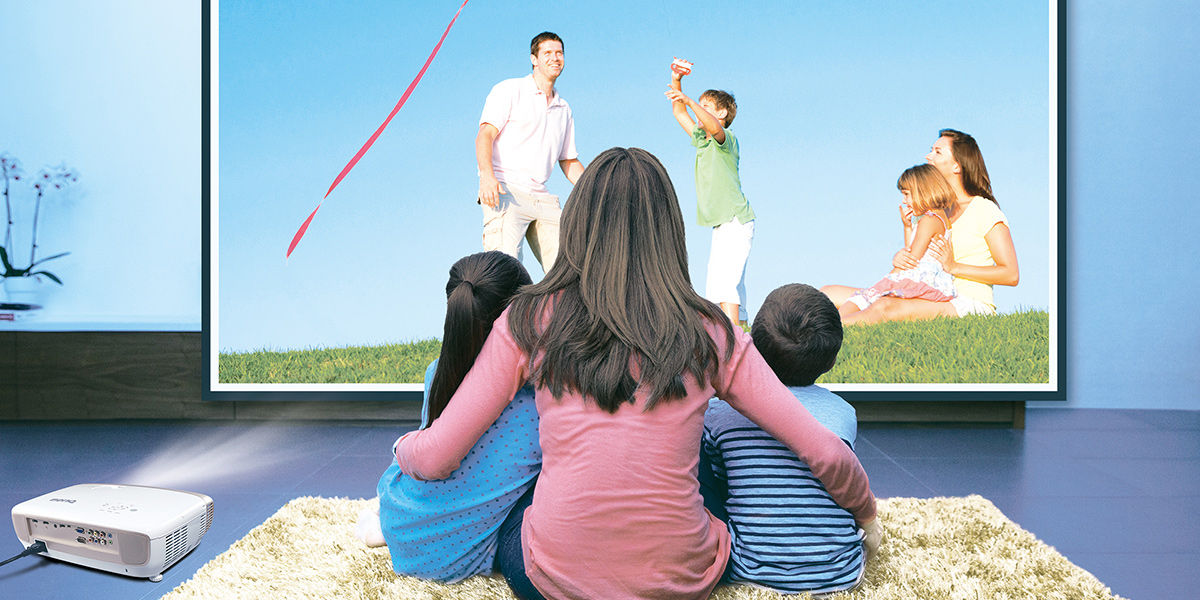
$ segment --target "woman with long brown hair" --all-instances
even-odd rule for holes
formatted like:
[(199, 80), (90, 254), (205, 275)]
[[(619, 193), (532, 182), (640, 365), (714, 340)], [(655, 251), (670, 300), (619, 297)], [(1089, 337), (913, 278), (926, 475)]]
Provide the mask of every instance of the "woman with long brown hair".
[(495, 325), (476, 362), (438, 420), (426, 429), (405, 435), (397, 444), (396, 459), (402, 471), (418, 479), (438, 479), (453, 473), (480, 435), (486, 431), (526, 379), (534, 383), (544, 467), (526, 509), (519, 503), (501, 530), (497, 564), (519, 596), (526, 598), (706, 598), (726, 570), (730, 539), (726, 527), (705, 509), (698, 489), (697, 469), (704, 414), (710, 396), (721, 397), (795, 452), (859, 524), (875, 530), (875, 502), (863, 469), (852, 451), (835, 435), (818, 424), (773, 373), (744, 332), (734, 329), (717, 306), (695, 294), (688, 276), (683, 222), (672, 184), (660, 162), (642, 149), (613, 148), (596, 157), (577, 183), (562, 216), (559, 260), (540, 283), (523, 289)]

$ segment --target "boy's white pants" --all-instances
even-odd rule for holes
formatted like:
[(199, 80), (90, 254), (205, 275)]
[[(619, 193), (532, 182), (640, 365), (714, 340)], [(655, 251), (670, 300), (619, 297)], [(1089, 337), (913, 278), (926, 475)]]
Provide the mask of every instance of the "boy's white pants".
[(746, 320), (745, 270), (754, 233), (754, 220), (742, 224), (736, 217), (730, 221), (713, 228), (711, 246), (707, 272), (705, 298), (716, 303), (737, 303), (742, 320)]

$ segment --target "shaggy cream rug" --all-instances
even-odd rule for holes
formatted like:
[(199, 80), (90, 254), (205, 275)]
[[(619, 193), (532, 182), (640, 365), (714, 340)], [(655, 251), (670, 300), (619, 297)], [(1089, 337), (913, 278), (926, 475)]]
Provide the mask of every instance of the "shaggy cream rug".
[[(974, 495), (966, 498), (880, 499), (879, 512), (887, 534), (879, 555), (872, 560), (862, 586), (852, 592), (828, 596), (832, 600), (926, 599), (967, 600), (1047, 599), (1060, 600), (1116, 598), (1105, 585), (1008, 519), (986, 499)], [(479, 576), (451, 586), (394, 574), (386, 548), (368, 549), (352, 535), (357, 514), (372, 501), (304, 497), (295, 499), (203, 567), (193, 577), (163, 597), (168, 600), (256, 598), (283, 598), (369, 600), (514, 599), (501, 576)], [(713, 600), (760, 600), (809, 596), (789, 596), (741, 585), (717, 587)]]

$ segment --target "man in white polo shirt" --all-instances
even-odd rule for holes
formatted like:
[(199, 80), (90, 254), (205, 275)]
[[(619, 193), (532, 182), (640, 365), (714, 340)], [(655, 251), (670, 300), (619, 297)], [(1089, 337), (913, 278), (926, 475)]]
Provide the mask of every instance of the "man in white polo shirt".
[(573, 185), (585, 169), (575, 149), (573, 119), (569, 105), (555, 92), (554, 85), (565, 65), (562, 40), (555, 33), (543, 32), (534, 37), (530, 45), (532, 73), (525, 77), (504, 80), (493, 87), (486, 100), (476, 140), (476, 154), (480, 181), (478, 198), (483, 210), (483, 250), (500, 250), (519, 259), (522, 239), (527, 238), (531, 249), (546, 273), (553, 266), (558, 250), (560, 203), (558, 197), (549, 193), (545, 185), (556, 162)]

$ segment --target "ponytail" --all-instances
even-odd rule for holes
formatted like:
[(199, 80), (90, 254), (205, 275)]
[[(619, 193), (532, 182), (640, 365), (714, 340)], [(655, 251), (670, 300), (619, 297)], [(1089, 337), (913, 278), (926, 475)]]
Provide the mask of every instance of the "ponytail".
[(452, 266), (446, 287), (447, 307), (441, 351), (427, 400), (428, 417), (426, 427), (439, 417), (473, 365), (491, 330), (494, 321), (500, 316), (519, 287), (532, 283), (524, 267), (514, 258), (497, 250), (470, 255), (461, 259)]

